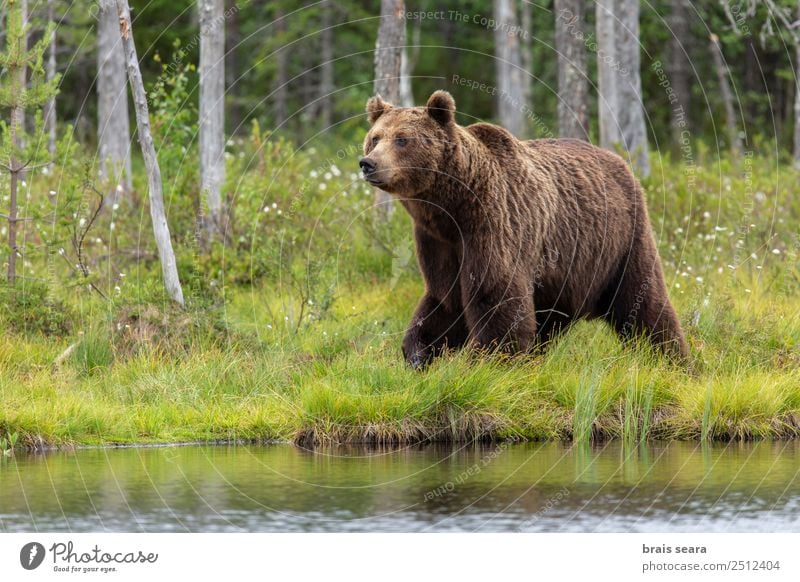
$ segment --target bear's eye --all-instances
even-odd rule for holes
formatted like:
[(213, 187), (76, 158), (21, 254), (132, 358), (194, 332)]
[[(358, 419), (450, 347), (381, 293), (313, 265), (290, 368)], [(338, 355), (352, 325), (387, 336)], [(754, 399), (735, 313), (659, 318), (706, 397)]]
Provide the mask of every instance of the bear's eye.
[(406, 145), (408, 140), (407, 139), (407, 138), (403, 136), (400, 136), (395, 138), (395, 142), (398, 146), (402, 147)]
[(376, 146), (379, 140), (379, 137), (375, 136), (374, 135), (371, 141), (371, 145), (374, 147)]

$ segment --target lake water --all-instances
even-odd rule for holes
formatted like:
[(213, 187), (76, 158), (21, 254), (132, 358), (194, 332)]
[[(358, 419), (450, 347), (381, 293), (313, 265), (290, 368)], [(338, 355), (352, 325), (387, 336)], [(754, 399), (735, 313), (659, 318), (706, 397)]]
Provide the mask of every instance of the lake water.
[(640, 531), (800, 531), (800, 442), (705, 444), (677, 442), (627, 448), (617, 441), (595, 446), (572, 446), (560, 443), (493, 444), (482, 446), (414, 446), (397, 449), (325, 448), (311, 452), (289, 445), (245, 446), (193, 446), (154, 448), (94, 449), (15, 456), (0, 463), (0, 531), (129, 531), (133, 532), (200, 531), (476, 531), (617, 532)]

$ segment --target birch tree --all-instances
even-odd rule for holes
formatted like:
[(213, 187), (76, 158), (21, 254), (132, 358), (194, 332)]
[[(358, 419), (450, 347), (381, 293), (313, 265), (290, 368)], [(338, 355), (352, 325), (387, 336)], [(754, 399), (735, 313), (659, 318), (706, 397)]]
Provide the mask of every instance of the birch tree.
[(639, 29), (639, 0), (597, 0), (598, 66), (601, 146), (610, 149), (621, 148), (631, 164), (641, 176), (647, 176), (650, 172), (647, 131), (641, 86)]
[[(405, 6), (403, 0), (381, 0), (381, 16), (374, 56), (375, 70), (374, 93), (380, 95), (386, 101), (397, 104), (401, 103), (400, 85), (402, 68), (402, 56), (405, 43)], [(375, 188), (375, 203), (380, 217), (388, 217), (392, 210), (391, 194)]]
[(319, 89), (320, 102), (320, 120), (323, 127), (328, 129), (331, 125), (333, 120), (334, 65), (334, 19), (336, 7), (332, 2), (326, 2), (321, 7), (322, 11), (321, 34), (321, 65)]
[[(101, 175), (110, 178), (126, 192), (131, 190), (130, 132), (128, 110), (128, 97), (126, 85), (125, 58), (119, 32), (119, 24), (114, 0), (99, 0), (97, 16), (97, 48), (98, 152)], [(119, 199), (119, 193), (116, 188), (112, 188), (105, 198), (106, 204), (115, 204)]]
[(584, 8), (584, 0), (555, 0), (555, 40), (558, 57), (558, 113), (559, 133), (561, 137), (588, 140), (588, 93), (589, 87), (587, 71), (587, 61), (585, 44), (586, 32)]
[(133, 35), (128, 0), (115, 0), (118, 15), (119, 33), (121, 35), (128, 78), (132, 92), (137, 124), (137, 131), (148, 178), (148, 190), (151, 218), (166, 290), (171, 299), (183, 306), (184, 300), (171, 241), (169, 228), (166, 218), (163, 200), (161, 175), (150, 127), (148, 105)]
[(526, 104), (524, 92), (525, 83), (522, 62), (520, 42), (520, 31), (515, 9), (514, 0), (494, 0), (494, 18), (496, 25), (494, 34), (495, 40), (495, 63), (498, 94), (496, 100), (497, 113), (500, 124), (516, 136), (521, 137), (525, 131), (525, 118)]
[(721, 97), (725, 113), (725, 123), (730, 147), (734, 154), (738, 154), (742, 152), (742, 143), (739, 134), (733, 95), (729, 81), (729, 77), (730, 73), (726, 64), (718, 36), (712, 33), (709, 38), (711, 45), (710, 50), (715, 69)]
[(224, 156), (225, 134), (225, 33), (224, 0), (198, 0), (200, 32), (199, 93), (199, 138), (201, 190), (205, 197), (204, 231), (208, 240), (214, 237), (224, 241), (225, 227), (223, 220), (222, 190), (225, 179), (225, 161)]
[(615, 16), (614, 11), (615, 0), (596, 0), (597, 63), (598, 73), (598, 111), (600, 146), (613, 151), (621, 140), (619, 121), (617, 117), (618, 105), (617, 89), (616, 50)]
[(670, 125), (673, 142), (677, 144), (681, 142), (681, 135), (685, 127), (690, 125), (689, 115), (690, 109), (690, 89), (691, 71), (688, 53), (691, 40), (689, 25), (689, 7), (688, 0), (670, 0), (670, 13), (667, 20), (671, 35), (669, 40), (667, 72), (675, 98), (675, 103), (671, 105)]
[[(55, 156), (56, 144), (56, 94), (55, 91), (45, 105), (44, 112), (44, 123), (48, 138), (48, 152), (51, 158)], [(57, 42), (56, 39), (56, 31), (54, 30), (51, 36), (48, 51), (45, 76), (47, 82), (53, 84), (57, 74), (56, 59)], [(47, 0), (47, 20), (51, 23), (55, 21), (54, 6), (55, 0)], [(52, 168), (52, 161), (47, 167)]]

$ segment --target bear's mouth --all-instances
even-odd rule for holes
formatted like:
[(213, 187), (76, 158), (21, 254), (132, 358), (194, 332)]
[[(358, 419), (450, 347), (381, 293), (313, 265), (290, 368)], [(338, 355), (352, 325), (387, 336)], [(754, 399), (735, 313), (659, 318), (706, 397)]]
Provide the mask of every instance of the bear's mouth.
[(387, 185), (386, 183), (373, 176), (366, 176), (365, 179), (370, 185), (384, 189)]

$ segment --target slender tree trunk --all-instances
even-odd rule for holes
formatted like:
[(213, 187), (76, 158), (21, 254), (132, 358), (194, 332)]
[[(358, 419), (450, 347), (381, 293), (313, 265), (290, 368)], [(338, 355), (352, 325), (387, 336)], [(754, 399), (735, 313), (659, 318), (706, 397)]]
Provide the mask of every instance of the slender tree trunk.
[(513, 0), (494, 0), (494, 19), (498, 24), (495, 30), (495, 54), (496, 72), (498, 93), (496, 101), (498, 117), (501, 124), (517, 137), (521, 137), (525, 132), (525, 113), (527, 109), (524, 94), (524, 87), (525, 83), (523, 77), (519, 31)]
[[(284, 48), (280, 48), (275, 55), (276, 61), (276, 87), (273, 93), (273, 109), (276, 127), (282, 128), (288, 117), (288, 51)], [(286, 25), (283, 11), (279, 8), (276, 16), (275, 27), (276, 36), (283, 37), (286, 32)]]
[[(794, 160), (796, 168), (800, 171), (800, 41), (796, 40), (795, 45), (795, 68), (794, 72), (795, 90), (794, 113)], [(800, 22), (800, 1), (798, 1), (797, 12), (797, 21)]]
[(710, 36), (711, 47), (711, 51), (725, 113), (726, 127), (731, 149), (734, 154), (740, 154), (742, 150), (742, 145), (738, 129), (733, 98), (729, 82), (729, 72), (724, 60), (721, 49), (718, 36), (712, 33)]
[[(27, 52), (28, 44), (28, 27), (29, 23), (28, 0), (16, 0), (19, 6), (23, 34), (21, 50)], [(20, 104), (17, 108), (16, 114), (18, 123), (18, 130), (17, 139), (20, 147), (24, 147), (25, 142), (26, 124), (26, 114), (24, 105)], [(18, 85), (21, 88), (26, 88), (27, 84), (27, 67), (23, 66), (16, 71), (19, 78)]]
[(588, 93), (589, 87), (587, 71), (587, 61), (585, 44), (586, 30), (583, 0), (555, 0), (555, 40), (558, 57), (558, 111), (559, 133), (561, 137), (589, 140), (588, 117)]
[[(382, 96), (386, 101), (396, 104), (401, 104), (400, 82), (402, 71), (402, 56), (405, 43), (405, 8), (403, 0), (381, 0), (381, 18), (374, 56), (375, 70), (374, 92)], [(386, 218), (392, 212), (392, 200), (390, 194), (375, 188), (375, 202), (379, 217)]]
[(533, 34), (532, 29), (533, 25), (532, 20), (532, 5), (530, 0), (520, 0), (519, 4), (520, 8), (520, 55), (522, 71), (521, 74), (522, 84), (522, 94), (524, 103), (531, 107), (533, 100), (533, 65), (532, 42)]
[(226, 84), (227, 88), (226, 92), (228, 99), (228, 125), (234, 134), (239, 132), (242, 122), (241, 83), (239, 77), (238, 54), (238, 46), (240, 42), (239, 13), (236, 0), (227, 0), (228, 16), (226, 23), (226, 63), (225, 67), (227, 80)]
[(225, 179), (225, 161), (224, 156), (225, 130), (225, 39), (224, 0), (198, 0), (200, 31), (199, 98), (199, 135), (201, 191), (205, 194), (205, 204), (208, 212), (203, 221), (207, 238), (216, 237), (224, 241), (226, 226), (223, 219), (222, 190)]
[(596, 4), (597, 54), (598, 82), (598, 111), (600, 142), (601, 147), (612, 150), (616, 149), (616, 144), (621, 142), (621, 132), (617, 115), (618, 108), (617, 85), (617, 68), (616, 41), (614, 0), (597, 0)]
[[(404, 48), (401, 59), (401, 71), (400, 102), (403, 107), (413, 107), (415, 103), (413, 92), (412, 81), (414, 71), (418, 59), (420, 47), (419, 46), (422, 19), (415, 19), (411, 33), (411, 40)], [(406, 34), (408, 37), (408, 30)]]
[(618, 80), (617, 101), (622, 141), (633, 167), (643, 176), (649, 176), (650, 170), (647, 130), (641, 84), (640, 65), (639, 18), (639, 0), (618, 0), (618, 19), (616, 27), (617, 53), (620, 69)]
[(681, 141), (681, 136), (686, 127), (690, 125), (690, 108), (691, 96), (690, 87), (691, 71), (690, 66), (691, 62), (688, 55), (690, 49), (691, 37), (689, 27), (689, 7), (688, 0), (670, 0), (671, 9), (667, 22), (672, 35), (669, 41), (669, 62), (667, 71), (675, 98), (675, 102), (671, 104), (671, 110), (670, 124), (673, 142), (678, 145)]
[[(98, 110), (98, 153), (100, 160), (101, 175), (110, 178), (126, 192), (131, 190), (130, 132), (128, 110), (128, 95), (126, 85), (125, 58), (119, 32), (119, 23), (114, 0), (99, 0), (97, 18), (97, 53), (98, 63), (97, 86)], [(111, 205), (119, 201), (119, 189), (113, 186), (105, 198), (106, 204)]]
[(322, 12), (321, 37), (321, 55), (322, 59), (319, 89), (320, 107), (320, 119), (323, 128), (329, 128), (333, 121), (333, 93), (335, 88), (334, 81), (334, 20), (336, 5), (331, 2), (326, 2), (321, 7)]
[[(48, 137), (48, 152), (52, 160), (55, 155), (56, 145), (56, 98), (55, 93), (46, 103), (44, 111), (44, 122)], [(56, 51), (57, 47), (56, 30), (54, 30), (51, 39), (46, 66), (46, 79), (49, 83), (56, 77)], [(48, 22), (53, 22), (55, 17), (54, 10), (54, 4), (55, 0), (47, 0), (47, 16)], [(52, 161), (47, 165), (51, 170), (53, 166)]]
[(128, 0), (116, 0), (118, 18), (129, 82), (131, 87), (137, 123), (137, 131), (147, 173), (151, 217), (166, 289), (168, 294), (174, 301), (183, 306), (184, 300), (178, 273), (163, 201), (161, 174), (150, 128), (148, 105), (133, 35)]
[[(15, 150), (23, 146), (20, 131), (21, 125), (24, 121), (24, 104), (20, 97), (26, 82), (25, 67), (23, 63), (23, 59), (26, 53), (26, 36), (24, 31), (18, 45), (15, 49), (11, 40), (7, 41), (9, 46), (8, 55), (11, 59), (7, 66), (10, 83), (11, 94), (15, 99), (16, 103), (12, 104), (10, 114), (9, 137), (12, 150), (9, 161), (9, 181), (8, 245), (9, 251), (7, 269), (7, 280), (9, 285), (13, 287), (16, 281), (16, 273), (18, 217), (18, 186), (22, 169), (17, 158)], [(9, 12), (7, 16), (8, 26), (5, 34), (10, 35), (12, 31), (24, 30), (26, 18), (26, 2), (21, 2), (18, 9), (11, 5), (6, 8)]]

